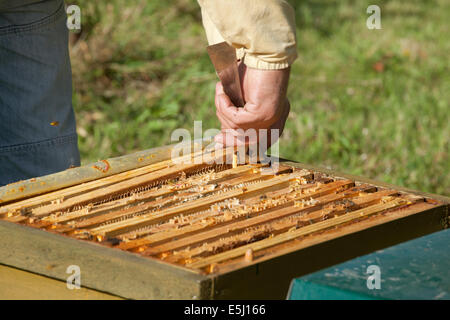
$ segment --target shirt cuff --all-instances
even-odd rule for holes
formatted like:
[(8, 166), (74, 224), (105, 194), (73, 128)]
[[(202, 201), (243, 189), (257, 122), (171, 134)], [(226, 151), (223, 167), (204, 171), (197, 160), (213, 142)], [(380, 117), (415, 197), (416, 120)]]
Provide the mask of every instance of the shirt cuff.
[(244, 50), (243, 53), (238, 54), (238, 59), (241, 59), (247, 67), (258, 69), (273, 70), (277, 70), (289, 68), (297, 57), (297, 54), (294, 55), (282, 60), (274, 62), (268, 62), (263, 60), (257, 56), (247, 53), (246, 54)]

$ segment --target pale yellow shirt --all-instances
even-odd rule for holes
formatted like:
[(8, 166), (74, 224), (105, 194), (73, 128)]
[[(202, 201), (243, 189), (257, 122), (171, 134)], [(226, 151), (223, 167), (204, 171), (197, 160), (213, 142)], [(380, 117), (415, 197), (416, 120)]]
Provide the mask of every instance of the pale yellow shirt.
[(293, 9), (286, 1), (278, 0), (197, 0), (201, 7), (202, 18), (208, 41), (210, 45), (225, 41), (236, 48), (238, 59), (242, 59), (248, 67), (260, 69), (283, 69), (289, 67), (297, 57), (295, 26), (295, 13)]

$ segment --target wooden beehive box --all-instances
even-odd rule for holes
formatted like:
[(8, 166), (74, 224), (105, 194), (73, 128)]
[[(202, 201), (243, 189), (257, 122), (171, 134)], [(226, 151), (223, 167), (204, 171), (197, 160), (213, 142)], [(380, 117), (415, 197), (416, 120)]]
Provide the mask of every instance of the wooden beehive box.
[[(34, 179), (0, 188), (0, 263), (64, 281), (67, 277), (66, 268), (76, 264), (82, 271), (82, 286), (126, 298), (144, 299), (285, 298), (291, 279), (363, 254), (448, 227), (449, 198), (412, 191), (283, 160), (275, 171), (267, 172), (267, 166), (260, 164), (209, 164), (196, 161), (186, 164), (174, 164), (164, 148), (128, 156), (119, 161), (114, 159), (42, 178)], [(216, 156), (217, 160), (231, 155), (228, 149), (224, 155)], [(199, 155), (194, 153), (187, 157), (192, 160)]]

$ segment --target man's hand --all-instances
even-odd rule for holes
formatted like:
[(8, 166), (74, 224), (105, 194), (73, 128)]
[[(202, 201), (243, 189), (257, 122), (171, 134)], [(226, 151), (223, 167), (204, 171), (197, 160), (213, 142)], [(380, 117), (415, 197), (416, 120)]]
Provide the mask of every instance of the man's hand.
[[(215, 96), (216, 114), (221, 123), (222, 133), (215, 137), (215, 141), (224, 145), (239, 145), (249, 143), (235, 130), (240, 129), (246, 130), (249, 129), (255, 129), (258, 134), (258, 129), (279, 129), (279, 136), (282, 132), (290, 109), (290, 104), (286, 97), (290, 68), (279, 70), (264, 70), (249, 68), (240, 62), (239, 69), (243, 96), (246, 103), (244, 107), (237, 107), (232, 104), (228, 96), (225, 94), (221, 82), (217, 83)], [(270, 130), (268, 130), (268, 146), (277, 141), (270, 141)]]

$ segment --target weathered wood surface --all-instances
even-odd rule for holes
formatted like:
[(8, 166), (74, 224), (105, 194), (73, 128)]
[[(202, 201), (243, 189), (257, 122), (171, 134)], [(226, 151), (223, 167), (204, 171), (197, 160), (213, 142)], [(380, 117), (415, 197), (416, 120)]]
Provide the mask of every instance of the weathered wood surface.
[(0, 265), (0, 299), (3, 300), (118, 300), (123, 298), (82, 287), (78, 289), (68, 289), (66, 282), (54, 279), (18, 269)]
[(81, 285), (87, 288), (104, 292), (131, 299), (197, 299), (209, 297), (210, 283), (209, 279), (186, 269), (171, 265), (152, 259), (142, 257), (135, 254), (82, 241), (5, 221), (0, 221), (0, 264), (11, 266), (64, 281), (69, 277), (66, 272), (68, 265), (76, 265), (80, 267), (81, 273)]

